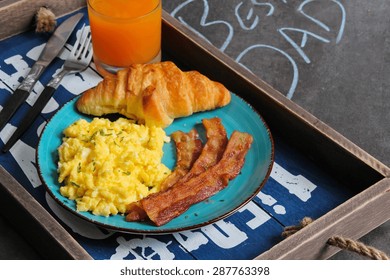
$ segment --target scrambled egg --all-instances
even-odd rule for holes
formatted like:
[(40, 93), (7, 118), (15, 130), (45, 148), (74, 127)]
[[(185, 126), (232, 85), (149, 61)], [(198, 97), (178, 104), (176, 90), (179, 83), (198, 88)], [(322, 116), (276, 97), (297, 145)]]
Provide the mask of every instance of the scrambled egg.
[(83, 119), (77, 121), (64, 130), (63, 144), (58, 148), (59, 156), (58, 170), (59, 176), (58, 181), (64, 185), (60, 187), (60, 193), (64, 196), (76, 201), (78, 211), (90, 211), (96, 215), (108, 216), (126, 212), (126, 206), (147, 196), (152, 193), (158, 192), (161, 182), (171, 173), (170, 169), (161, 163), (163, 153), (162, 149), (165, 142), (170, 141), (162, 128), (134, 124), (131, 120), (120, 118), (113, 122), (103, 118), (94, 118), (90, 123)]

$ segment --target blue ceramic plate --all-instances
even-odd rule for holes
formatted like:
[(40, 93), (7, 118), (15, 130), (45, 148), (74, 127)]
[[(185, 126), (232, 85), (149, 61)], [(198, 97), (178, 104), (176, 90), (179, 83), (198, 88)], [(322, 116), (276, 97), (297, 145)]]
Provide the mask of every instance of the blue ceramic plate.
[[(64, 105), (52, 118), (46, 126), (41, 136), (37, 152), (38, 169), (43, 183), (51, 196), (61, 205), (81, 218), (103, 227), (118, 231), (142, 234), (148, 233), (155, 234), (169, 233), (192, 229), (204, 226), (217, 221), (230, 215), (247, 203), (260, 191), (268, 178), (273, 164), (274, 152), (273, 140), (266, 124), (257, 112), (248, 104), (248, 103), (233, 93), (230, 105), (211, 111), (196, 113), (191, 116), (175, 120), (166, 130), (167, 136), (177, 130), (188, 131), (195, 126), (203, 138), (201, 120), (205, 118), (220, 117), (229, 137), (234, 130), (250, 133), (254, 138), (253, 144), (246, 156), (246, 160), (241, 173), (234, 180), (230, 181), (227, 187), (208, 199), (191, 207), (185, 213), (162, 226), (158, 227), (145, 222), (126, 222), (124, 215), (117, 215), (108, 217), (96, 216), (88, 212), (78, 212), (74, 201), (62, 196), (59, 191), (60, 185), (57, 180), (57, 168), (58, 156), (57, 149), (62, 143), (62, 131), (67, 127), (80, 118), (91, 120), (88, 116), (80, 114), (75, 107), (77, 97)], [(175, 164), (175, 149), (173, 141), (164, 145), (164, 152), (163, 163), (172, 169)]]

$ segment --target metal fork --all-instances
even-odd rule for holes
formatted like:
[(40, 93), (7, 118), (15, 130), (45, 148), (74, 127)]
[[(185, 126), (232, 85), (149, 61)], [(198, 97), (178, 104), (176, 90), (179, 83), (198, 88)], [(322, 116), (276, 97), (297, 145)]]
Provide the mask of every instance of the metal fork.
[(72, 72), (81, 72), (90, 64), (93, 53), (89, 28), (84, 25), (80, 35), (76, 41), (74, 47), (73, 47), (69, 56), (65, 62), (62, 70), (56, 75), (52, 79), (47, 85), (34, 104), (30, 111), (26, 115), (19, 126), (3, 148), (4, 153), (8, 151), (17, 141), (20, 137), (27, 129), (41, 112), (48, 102), (60, 84), (63, 78), (68, 74)]

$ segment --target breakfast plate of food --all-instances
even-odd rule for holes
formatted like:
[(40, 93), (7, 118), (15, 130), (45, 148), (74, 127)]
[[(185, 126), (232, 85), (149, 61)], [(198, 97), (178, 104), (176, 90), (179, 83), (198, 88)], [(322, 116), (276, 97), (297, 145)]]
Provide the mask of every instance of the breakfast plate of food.
[[(162, 87), (172, 92), (172, 85), (145, 86), (142, 102), (119, 91), (124, 88), (105, 79), (91, 92), (92, 100), (87, 92), (73, 99), (60, 108), (47, 124), (41, 135), (37, 151), (37, 161), (39, 174), (48, 193), (67, 210), (87, 221), (111, 230), (139, 234), (163, 234), (198, 228), (228, 217), (255, 197), (269, 178), (274, 158), (274, 144), (269, 128), (260, 115), (244, 99), (233, 93), (224, 91), (222, 95), (211, 89), (211, 95), (219, 94), (210, 105), (198, 105), (211, 100), (210, 96), (203, 101), (195, 101), (189, 97), (190, 109), (185, 108), (184, 96), (176, 96), (172, 99), (179, 104), (183, 100), (179, 109), (170, 108), (164, 93), (154, 93)], [(195, 87), (199, 87), (199, 77), (192, 73), (197, 81)], [(115, 91), (114, 95), (106, 96), (109, 91)], [(126, 72), (125, 79), (129, 79), (130, 74)], [(149, 77), (146, 81), (153, 83), (153, 79)], [(159, 105), (165, 102), (165, 109)], [(124, 92), (130, 92), (128, 87)]]

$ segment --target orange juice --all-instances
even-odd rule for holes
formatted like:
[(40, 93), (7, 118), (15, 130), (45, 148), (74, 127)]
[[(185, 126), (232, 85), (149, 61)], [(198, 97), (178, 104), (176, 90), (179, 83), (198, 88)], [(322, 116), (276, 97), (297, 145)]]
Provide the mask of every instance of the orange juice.
[(110, 68), (122, 68), (135, 63), (146, 63), (153, 62), (160, 59), (161, 39), (161, 0), (88, 0), (88, 12), (91, 30), (95, 64), (101, 64)]

